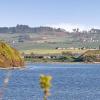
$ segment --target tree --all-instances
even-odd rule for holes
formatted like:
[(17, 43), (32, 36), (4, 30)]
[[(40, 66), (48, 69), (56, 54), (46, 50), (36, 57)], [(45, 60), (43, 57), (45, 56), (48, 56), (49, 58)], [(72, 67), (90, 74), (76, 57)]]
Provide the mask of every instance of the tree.
[(50, 94), (51, 83), (52, 77), (48, 75), (49, 76), (45, 75), (41, 75), (40, 78), (40, 85), (44, 92), (44, 100), (47, 100), (47, 98)]

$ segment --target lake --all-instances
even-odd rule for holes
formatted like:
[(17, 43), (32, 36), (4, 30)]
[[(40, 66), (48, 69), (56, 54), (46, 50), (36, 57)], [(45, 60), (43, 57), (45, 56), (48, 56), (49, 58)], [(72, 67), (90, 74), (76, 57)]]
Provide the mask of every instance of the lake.
[(0, 70), (0, 92), (0, 97), (1, 95), (3, 99), (4, 100), (43, 100), (43, 92), (40, 87), (39, 82), (40, 73), (41, 74), (51, 75), (53, 78), (52, 82), (51, 95), (48, 99), (49, 100), (100, 100), (100, 64), (27, 64), (27, 68), (26, 68), (23, 70), (16, 69), (14, 70), (10, 70), (10, 79), (9, 83), (7, 87), (4, 91), (3, 95), (2, 95), (2, 91), (3, 81), (6, 76), (6, 74), (9, 72), (6, 70)]

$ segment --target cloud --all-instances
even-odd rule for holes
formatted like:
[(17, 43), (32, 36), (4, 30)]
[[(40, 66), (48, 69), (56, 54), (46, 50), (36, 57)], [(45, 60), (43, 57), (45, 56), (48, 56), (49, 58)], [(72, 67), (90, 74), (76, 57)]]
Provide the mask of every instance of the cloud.
[(72, 31), (73, 29), (78, 28), (79, 28), (80, 31), (86, 30), (87, 31), (91, 29), (92, 28), (100, 29), (100, 26), (95, 26), (89, 25), (91, 26), (86, 25), (76, 24), (67, 23), (69, 24), (63, 23), (59, 24), (57, 24), (45, 25), (48, 26), (55, 28), (62, 28), (66, 30), (67, 31), (73, 32)]

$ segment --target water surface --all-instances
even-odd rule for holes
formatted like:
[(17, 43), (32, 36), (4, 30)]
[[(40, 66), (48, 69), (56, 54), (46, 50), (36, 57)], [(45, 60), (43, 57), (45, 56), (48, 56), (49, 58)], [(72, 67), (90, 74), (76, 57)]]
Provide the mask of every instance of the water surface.
[[(11, 75), (9, 83), (7, 88), (4, 92), (3, 100), (43, 100), (43, 92), (40, 87), (39, 84), (39, 78), (40, 74), (43, 74), (52, 75), (53, 78), (52, 83), (51, 93), (52, 95), (47, 99), (50, 100), (100, 100), (100, 64), (28, 64), (26, 69), (22, 70), (17, 70), (19, 69), (13, 70), (11, 71)], [(8, 71), (6, 70), (0, 70), (0, 84), (1, 90), (0, 94), (2, 91), (3, 81)]]

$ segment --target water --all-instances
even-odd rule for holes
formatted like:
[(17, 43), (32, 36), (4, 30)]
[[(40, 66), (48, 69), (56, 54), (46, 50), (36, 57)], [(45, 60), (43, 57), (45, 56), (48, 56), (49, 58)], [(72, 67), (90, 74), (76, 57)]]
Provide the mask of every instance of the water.
[[(52, 95), (47, 99), (50, 100), (100, 100), (100, 64), (28, 64), (26, 69), (22, 70), (15, 70), (11, 71), (11, 75), (9, 83), (7, 88), (4, 93), (3, 98), (3, 100), (43, 100), (43, 92), (40, 87), (39, 84), (39, 78), (40, 74), (45, 74), (54, 76), (53, 77), (52, 85), (53, 83), (53, 85), (51, 89), (51, 93)], [(7, 73), (7, 70), (0, 70), (0, 87), (2, 88), (4, 78)], [(1, 97), (1, 93), (0, 91), (0, 95)]]

